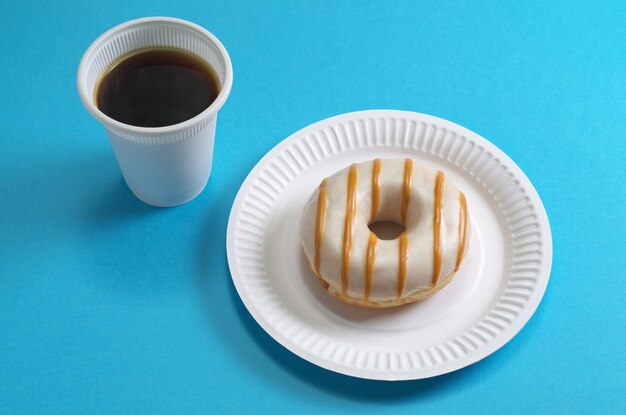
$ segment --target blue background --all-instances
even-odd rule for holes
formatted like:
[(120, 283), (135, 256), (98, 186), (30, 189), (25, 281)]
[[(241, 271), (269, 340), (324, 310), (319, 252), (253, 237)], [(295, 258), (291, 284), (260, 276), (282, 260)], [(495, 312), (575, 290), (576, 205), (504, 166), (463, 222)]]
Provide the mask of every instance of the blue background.
[[(482, 2), (474, 6), (457, 2), (305, 2), (183, 1), (0, 2), (0, 413), (72, 414), (245, 412), (359, 413), (626, 413), (625, 299), (626, 109), (626, 2)], [(232, 286), (226, 260), (225, 235), (229, 210), (239, 186), (253, 165), (280, 140), (312, 122), (345, 112), (374, 108), (414, 110), (446, 118), (476, 131), (503, 149), (527, 173), (545, 203), (553, 231), (554, 261), (550, 283), (542, 304), (527, 326), (505, 348), (470, 368), (429, 380), (386, 383), (354, 379), (320, 369), (287, 352), (260, 329), (246, 311)], [(167, 15), (191, 20), (216, 33), (230, 52), (235, 72), (232, 94), (220, 113), (212, 179), (203, 193), (190, 203), (174, 209), (152, 208), (136, 200), (124, 184), (103, 129), (82, 107), (75, 88), (75, 72), (83, 52), (98, 35), (122, 21), (149, 15)]]

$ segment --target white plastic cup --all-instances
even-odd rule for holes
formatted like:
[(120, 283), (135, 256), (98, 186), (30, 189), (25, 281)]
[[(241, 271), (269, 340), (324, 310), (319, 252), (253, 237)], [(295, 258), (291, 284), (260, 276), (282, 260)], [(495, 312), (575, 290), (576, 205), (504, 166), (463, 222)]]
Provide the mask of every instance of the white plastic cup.
[[(141, 200), (154, 206), (169, 207), (183, 204), (193, 199), (204, 189), (211, 172), (215, 130), (218, 111), (225, 102), (231, 90), (233, 74), (231, 61), (225, 48), (215, 36), (200, 26), (180, 19), (164, 17), (151, 17), (128, 21), (109, 30), (96, 39), (86, 51), (79, 65), (77, 77), (78, 91), (84, 106), (105, 128), (126, 183), (133, 193)], [(179, 48), (192, 53), (205, 60), (215, 71), (219, 79), (220, 91), (215, 101), (200, 114), (184, 122), (164, 127), (141, 127), (124, 124), (109, 117), (99, 110), (94, 103), (94, 90), (101, 75), (114, 60), (134, 50), (160, 46)]]

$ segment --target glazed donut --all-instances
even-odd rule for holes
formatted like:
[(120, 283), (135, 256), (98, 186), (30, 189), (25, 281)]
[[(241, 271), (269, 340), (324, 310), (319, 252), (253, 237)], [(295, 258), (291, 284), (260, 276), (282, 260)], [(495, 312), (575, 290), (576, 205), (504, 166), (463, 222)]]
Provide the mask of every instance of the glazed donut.
[[(425, 299), (444, 287), (452, 278), (460, 266), (468, 247), (470, 224), (465, 196), (444, 173), (416, 165), (411, 159), (378, 159), (350, 166), (323, 180), (307, 201), (300, 219), (300, 235), (303, 248), (310, 265), (322, 285), (329, 293), (345, 302), (370, 307), (391, 307)], [(367, 226), (376, 221), (392, 221), (404, 226), (406, 230), (393, 240), (380, 239)]]

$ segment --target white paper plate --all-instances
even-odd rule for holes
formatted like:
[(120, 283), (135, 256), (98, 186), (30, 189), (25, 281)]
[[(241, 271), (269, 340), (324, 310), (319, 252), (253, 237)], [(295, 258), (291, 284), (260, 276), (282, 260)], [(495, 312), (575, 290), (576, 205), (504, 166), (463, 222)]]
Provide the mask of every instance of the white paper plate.
[[(552, 257), (552, 243), (548, 220), (539, 196), (523, 172), (499, 149), (482, 137), (449, 121), (418, 113), (388, 110), (372, 110), (345, 114), (313, 124), (288, 137), (268, 153), (249, 174), (238, 193), (230, 215), (227, 236), (227, 254), (232, 277), (239, 295), (254, 318), (275, 340), (297, 355), (326, 369), (357, 377), (386, 380), (399, 380), (425, 378), (453, 371), (478, 361), (501, 347), (519, 331), (537, 308), (548, 282)], [(299, 217), (304, 203), (323, 178), (353, 163), (372, 158), (412, 157), (416, 162), (444, 171), (466, 195), (472, 224), (470, 247), (459, 273), (449, 285), (431, 298), (415, 304), (389, 309), (369, 309), (345, 304), (333, 298), (323, 290), (307, 263), (299, 241)]]

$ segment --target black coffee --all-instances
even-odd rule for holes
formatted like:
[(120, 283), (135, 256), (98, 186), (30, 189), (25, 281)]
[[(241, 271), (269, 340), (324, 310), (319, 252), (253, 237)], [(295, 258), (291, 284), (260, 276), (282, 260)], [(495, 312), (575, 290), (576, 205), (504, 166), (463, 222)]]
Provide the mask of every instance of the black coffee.
[(111, 118), (126, 124), (144, 127), (160, 127), (176, 124), (187, 120), (197, 115), (207, 108), (216, 98), (220, 90), (218, 78), (214, 71), (205, 61), (190, 53), (174, 49), (151, 49), (136, 52), (120, 59), (109, 68), (101, 78), (95, 91), (95, 103), (100, 110)]

